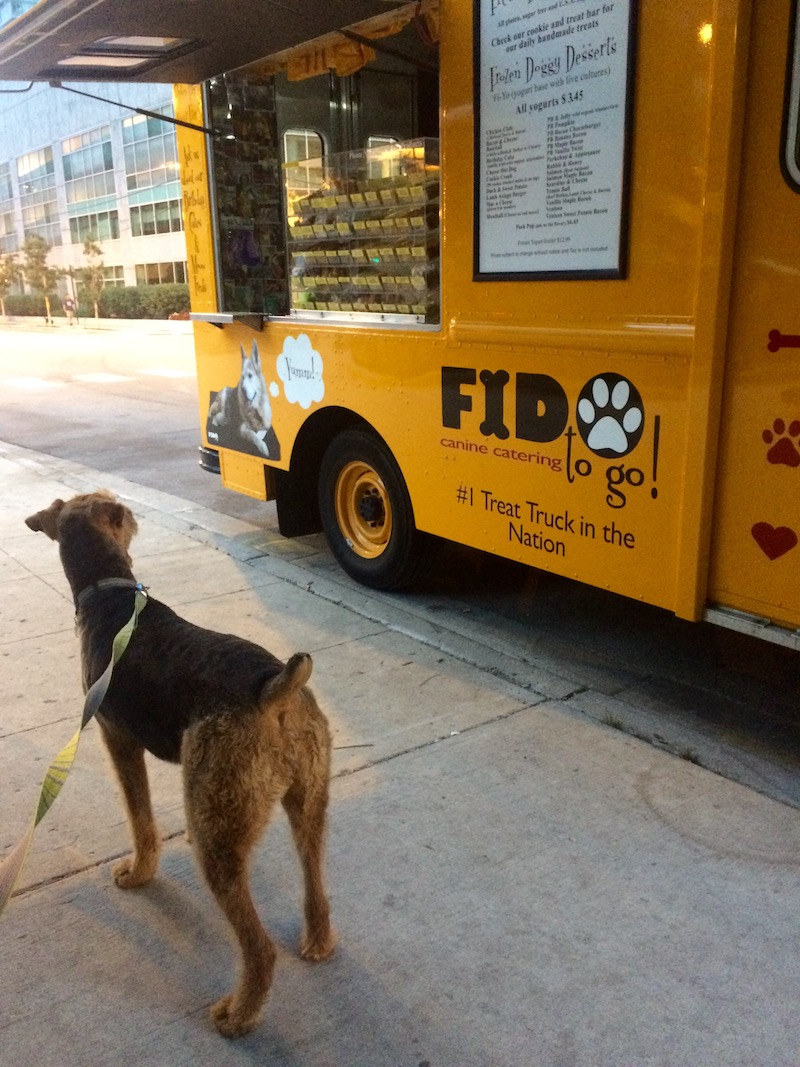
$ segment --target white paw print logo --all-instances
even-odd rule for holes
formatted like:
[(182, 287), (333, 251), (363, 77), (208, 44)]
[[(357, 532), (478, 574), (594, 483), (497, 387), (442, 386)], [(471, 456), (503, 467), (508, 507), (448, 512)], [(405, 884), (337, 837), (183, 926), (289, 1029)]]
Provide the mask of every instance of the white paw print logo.
[(610, 458), (624, 456), (633, 450), (641, 438), (644, 426), (644, 414), (642, 398), (635, 386), (623, 376), (609, 372), (596, 376), (585, 385), (579, 396), (577, 408), (578, 429), (582, 438), (591, 451), (600, 456)]

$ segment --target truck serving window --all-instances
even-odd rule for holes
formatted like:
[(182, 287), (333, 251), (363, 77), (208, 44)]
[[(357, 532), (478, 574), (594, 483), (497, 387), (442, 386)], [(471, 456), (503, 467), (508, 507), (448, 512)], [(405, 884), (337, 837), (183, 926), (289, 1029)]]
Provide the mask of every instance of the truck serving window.
[(209, 139), (212, 214), (219, 312), (299, 317), (363, 323), (369, 319), (410, 325), (439, 323), (439, 194), (438, 59), (435, 8), (430, 2), (396, 10), (357, 26), (357, 42), (343, 33), (317, 39), (214, 79), (206, 84), (206, 113), (214, 133)]
[(397, 142), (383, 137), (381, 146), (286, 165), (287, 227), (291, 277), (291, 314), (323, 318), (359, 315), (377, 316), (382, 321), (429, 323), (439, 322), (439, 143), (436, 138)]

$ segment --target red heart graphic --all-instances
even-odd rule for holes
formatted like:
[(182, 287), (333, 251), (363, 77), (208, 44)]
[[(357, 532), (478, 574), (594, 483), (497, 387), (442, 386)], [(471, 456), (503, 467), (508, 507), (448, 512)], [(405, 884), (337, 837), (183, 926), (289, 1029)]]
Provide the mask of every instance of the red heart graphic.
[(751, 533), (757, 544), (770, 560), (775, 560), (796, 546), (798, 542), (797, 534), (790, 528), (783, 526), (777, 528), (766, 522), (758, 522), (752, 528)]

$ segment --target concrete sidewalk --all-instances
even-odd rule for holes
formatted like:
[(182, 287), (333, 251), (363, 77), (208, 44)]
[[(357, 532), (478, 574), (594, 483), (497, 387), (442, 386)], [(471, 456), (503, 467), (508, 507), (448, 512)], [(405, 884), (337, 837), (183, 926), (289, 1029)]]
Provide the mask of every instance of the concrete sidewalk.
[(341, 946), (327, 964), (309, 965), (298, 959), (300, 879), (282, 816), (257, 852), (252, 878), (262, 914), (280, 949), (275, 982), (261, 1029), (234, 1044), (216, 1036), (206, 1008), (232, 984), (234, 957), (225, 922), (196, 874), (184, 833), (178, 769), (151, 762), (153, 798), (166, 840), (160, 875), (144, 889), (122, 893), (111, 882), (110, 862), (128, 849), (127, 827), (95, 725), (88, 728), (65, 791), (37, 832), (18, 894), (0, 922), (0, 1039), (3, 1063), (23, 1065), (49, 1061), (76, 1067), (126, 1062), (157, 1067), (266, 1064), (281, 1067), (794, 1067), (800, 1064), (800, 812), (587, 718), (568, 697), (586, 687), (566, 670), (531, 669), (528, 677), (509, 680), (490, 645), (460, 655), (457, 630), (410, 616), (402, 604), (300, 566), (314, 541), (284, 541), (276, 533), (66, 462), (0, 444), (0, 658), (4, 713), (0, 723), (0, 854), (4, 855), (26, 826), (45, 766), (74, 730), (81, 703), (73, 609), (54, 544), (24, 528), (23, 518), (58, 497), (104, 485), (122, 494), (141, 522), (133, 553), (137, 577), (193, 621), (258, 640), (282, 657), (302, 648), (314, 655), (313, 687), (335, 730), (335, 757), (328, 878)]

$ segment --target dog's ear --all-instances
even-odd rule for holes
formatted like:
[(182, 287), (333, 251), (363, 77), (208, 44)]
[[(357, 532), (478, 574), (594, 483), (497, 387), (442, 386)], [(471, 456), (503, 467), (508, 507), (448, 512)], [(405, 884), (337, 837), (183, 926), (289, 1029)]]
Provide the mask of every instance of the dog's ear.
[(91, 512), (92, 518), (100, 518), (104, 522), (109, 525), (118, 527), (121, 526), (124, 518), (124, 507), (121, 503), (114, 501), (99, 500), (92, 503)]
[(257, 342), (253, 340), (251, 351), (251, 360), (256, 367), (260, 370), (260, 354), (257, 346)]
[(33, 532), (43, 532), (53, 541), (58, 541), (58, 519), (65, 502), (57, 498), (49, 507), (25, 519), (26, 524)]
[(138, 524), (132, 512), (125, 505), (114, 499), (101, 499), (93, 500), (89, 517), (95, 526), (104, 527), (109, 536), (121, 547), (127, 556), (130, 543), (138, 531)]
[(92, 502), (91, 511), (91, 518), (115, 529), (121, 529), (127, 526), (131, 531), (131, 535), (137, 531), (138, 527), (132, 512), (120, 501), (99, 499)]

